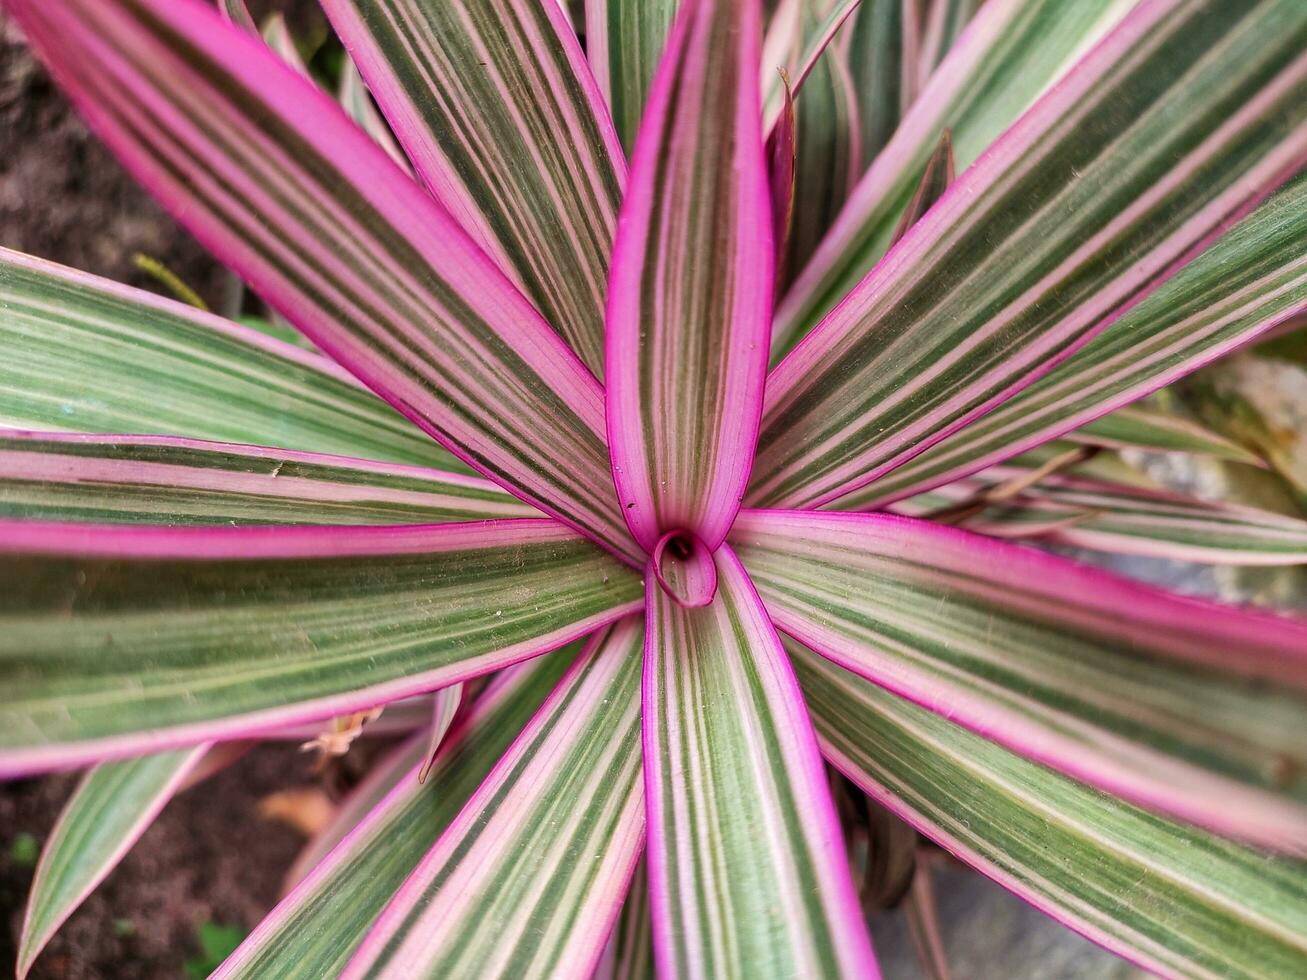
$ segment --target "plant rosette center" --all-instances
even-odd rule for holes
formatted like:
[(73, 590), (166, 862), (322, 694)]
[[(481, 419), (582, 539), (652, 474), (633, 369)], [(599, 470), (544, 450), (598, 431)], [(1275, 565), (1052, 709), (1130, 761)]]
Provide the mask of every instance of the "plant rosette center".
[(658, 540), (651, 555), (651, 564), (657, 581), (664, 592), (681, 606), (694, 608), (708, 605), (717, 592), (717, 571), (713, 553), (696, 534), (690, 531), (678, 529), (664, 533)]

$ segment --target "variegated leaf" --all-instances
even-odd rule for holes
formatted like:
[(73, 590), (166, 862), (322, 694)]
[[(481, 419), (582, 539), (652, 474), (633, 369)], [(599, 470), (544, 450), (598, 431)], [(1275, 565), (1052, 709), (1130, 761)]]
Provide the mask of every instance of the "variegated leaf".
[(720, 587), (711, 606), (684, 609), (648, 579), (643, 725), (649, 818), (648, 850), (655, 953), (659, 975), (671, 977), (760, 976), (878, 976), (846, 861), (842, 839), (804, 703), (768, 615), (732, 550), (724, 545), (716, 554)]
[(1300, 861), (1271, 857), (1154, 816), (1027, 761), (796, 646), (789, 646), (826, 755), (865, 791), (957, 856), (1067, 926), (1160, 976), (1231, 980), (1292, 980), (1307, 971), (1307, 865)]
[(198, 2), (157, 0), (11, 0), (9, 8), (64, 90), (132, 172), (219, 257), (320, 347), (474, 468), (631, 561), (642, 563), (611, 493), (604, 434), (603, 391), (584, 365), (451, 217), (401, 171), (329, 98), (260, 43)]
[(1218, 0), (1157, 0), (1136, 9), (968, 171), (839, 307), (772, 373), (748, 502), (757, 506), (816, 507), (865, 486), (1011, 397), (1090, 340), (1170, 277), (1307, 161), (1307, 7), (1295, 0), (1229, 3)]
[(165, 753), (103, 764), (89, 771), (62, 810), (41, 855), (29, 895), (19, 945), (17, 968), (19, 979), (26, 976), (38, 954), (71, 913), (115, 867), (185, 780), (208, 749), (202, 745)]
[(521, 978), (589, 975), (601, 956), (645, 838), (640, 758), (640, 663), (644, 631), (638, 618), (630, 618), (593, 638), (568, 673), (381, 914), (341, 977), (488, 977)]
[(435, 3), (422, 0), (325, 0), (323, 5), (428, 189), (521, 289), (596, 375), (603, 370), (603, 308), (613, 233), (625, 175), (624, 156), (581, 47), (559, 4), (534, 0), (457, 0)]
[(6, 353), (0, 367), (0, 424), (9, 427), (96, 432), (144, 432), (282, 447), (460, 469), (464, 466), (331, 361), (237, 324), (155, 295), (0, 248), (0, 344)]
[(350, 528), (330, 527), (166, 528), (5, 521), (0, 531), (0, 742), (0, 773), (12, 774), (161, 749), (228, 734), (248, 735), (288, 724), (356, 711), (452, 683), (542, 653), (639, 607), (640, 578), (593, 545), (550, 520), (514, 520), (426, 527)]
[[(917, 99), (905, 91), (903, 109), (907, 113), (883, 151), (863, 177), (829, 236), (777, 307), (772, 355), (778, 359), (847, 294), (887, 251), (921, 173), (943, 130), (952, 130), (958, 171), (966, 170), (1094, 38), (1128, 10), (1133, 0), (989, 0), (981, 9), (965, 39)], [(912, 77), (917, 56), (910, 53), (904, 63), (905, 74)], [(912, 35), (911, 17), (899, 20), (905, 33)], [(912, 53), (914, 46), (905, 39), (904, 48)], [(904, 83), (915, 89), (915, 78)]]
[(410, 743), (406, 767), (379, 801), (258, 925), (214, 975), (213, 980), (302, 980), (338, 976), (390, 898), (471, 797), (537, 710), (578, 653), (574, 646), (515, 666), (497, 675), (445, 741), (425, 785), (417, 782), (425, 737)]
[(679, 0), (585, 0), (585, 20), (588, 57), (596, 80), (608, 103), (614, 123), (624, 146), (628, 151), (633, 148), (652, 80), (679, 4)]
[(422, 468), (273, 449), (158, 436), (81, 435), (0, 430), (0, 518), (166, 525), (331, 524), (428, 524), (539, 516), (534, 509), (484, 479)]
[(675, 531), (695, 536), (709, 552), (722, 542), (747, 482), (761, 404), (773, 286), (773, 258), (768, 179), (759, 121), (757, 77), (760, 8), (758, 1), (685, 0), (654, 81), (634, 156), (630, 184), (622, 209), (607, 312), (607, 421), (613, 476), (626, 520), (636, 540), (650, 553), (662, 535)]
[(731, 536), (777, 627), (835, 662), (1037, 761), (1147, 806), (1260, 845), (1307, 854), (1307, 746), (1299, 734), (1307, 724), (1307, 623), (1176, 597), (1055, 556), (931, 523), (892, 516), (778, 512), (743, 512)]
[(869, 509), (959, 478), (1074, 430), (1171, 382), (1307, 311), (1307, 173), (1302, 173), (1215, 244), (1073, 356), (983, 418), (953, 434), (883, 478), (835, 502), (838, 509)]

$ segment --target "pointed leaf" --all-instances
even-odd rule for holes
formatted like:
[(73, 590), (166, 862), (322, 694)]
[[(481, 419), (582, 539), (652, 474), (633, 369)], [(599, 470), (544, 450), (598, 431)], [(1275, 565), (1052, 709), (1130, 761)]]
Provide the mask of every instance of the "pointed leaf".
[(1130, 405), (1101, 417), (1067, 434), (1068, 438), (1078, 442), (1112, 448), (1136, 448), (1159, 452), (1178, 452), (1208, 455), (1220, 459), (1265, 467), (1266, 463), (1245, 447), (1200, 422), (1178, 415), (1152, 408)]
[(1307, 853), (1307, 748), (1298, 734), (1307, 726), (1307, 624), (1170, 595), (1061, 558), (930, 523), (888, 515), (745, 512), (731, 535), (779, 629), (849, 669), (1038, 761), (1135, 802), (1264, 846)]
[(638, 607), (640, 578), (588, 542), (549, 520), (513, 520), (428, 527), (356, 528), (156, 528), (4, 522), (0, 533), (0, 685), (7, 693), (0, 710), (0, 773), (12, 774), (162, 748), (222, 735), (249, 734), (301, 721), (341, 714), (453, 683), (551, 649)]
[(893, 236), (892, 244), (902, 238), (911, 227), (915, 225), (944, 193), (955, 179), (955, 166), (951, 133), (945, 129), (922, 174), (921, 178)]
[(11, 427), (97, 432), (147, 432), (257, 444), (463, 469), (463, 465), (329, 360), (228, 321), (156, 295), (0, 248), (0, 343), (6, 354), (0, 391), (0, 424)]
[(649, 811), (648, 852), (656, 959), (660, 976), (878, 976), (862, 916), (845, 861), (842, 838), (806, 711), (783, 649), (749, 580), (728, 546), (716, 552), (720, 587), (712, 605), (697, 610), (679, 607), (654, 585), (648, 589), (643, 713), (645, 769)]
[(387, 902), (472, 795), (536, 711), (577, 654), (575, 646), (514, 666), (496, 676), (444, 743), (426, 786), (415, 778), (426, 739), (409, 742), (408, 767), (386, 795), (270, 913), (213, 976), (215, 980), (337, 977)]
[(99, 765), (88, 772), (64, 807), (42, 853), (30, 891), (19, 944), (17, 974), (23, 978), (42, 949), (66, 919), (122, 859), (182, 784), (208, 748), (201, 745), (182, 750)]
[(323, 524), (426, 524), (538, 516), (538, 512), (486, 480), (421, 468), (274, 449), (165, 437), (87, 435), (0, 431), (0, 518), (170, 525)]
[[(794, 96), (798, 96), (811, 72), (822, 61), (836, 34), (858, 7), (861, 0), (832, 0), (820, 6), (821, 16), (818, 20), (808, 16), (820, 9), (809, 0), (787, 5), (800, 9), (797, 15), (788, 15), (783, 26), (776, 23), (783, 19), (779, 11), (772, 17), (764, 50), (762, 82), (763, 92), (764, 132), (770, 132), (775, 126), (783, 107), (784, 92), (776, 68), (786, 69)], [(796, 56), (783, 63), (768, 60), (774, 52), (791, 52)], [(797, 44), (785, 43), (791, 37), (802, 40)]]
[[(999, 537), (1036, 537), (1042, 541), (1119, 554), (1140, 555), (1168, 560), (1237, 565), (1283, 565), (1307, 563), (1307, 521), (1251, 506), (1202, 500), (1174, 491), (1138, 487), (1086, 477), (1054, 475), (1001, 502), (980, 505), (976, 512), (961, 522), (967, 529)], [(954, 505), (1020, 474), (1022, 467), (1005, 465), (989, 469), (974, 477), (895, 504), (895, 513), (923, 517), (940, 508)]]
[(520, 288), (597, 376), (603, 370), (603, 311), (609, 256), (625, 172), (624, 156), (577, 38), (558, 3), (535, 0), (480, 0), (476, 3), (434, 3), (421, 0), (325, 0), (323, 7), (359, 67), (427, 188)]
[(1307, 864), (1272, 858), (1156, 817), (1022, 759), (795, 646), (790, 647), (826, 756), (869, 794), (957, 856), (1067, 926), (1160, 976), (1217, 977), (1244, 980), (1299, 977), (1307, 970)]
[[(1117, 21), (1131, 3), (1120, 0), (993, 0), (983, 5), (966, 37), (919, 98), (906, 97), (904, 107), (911, 106), (883, 152), (866, 172), (829, 235), (777, 308), (772, 355), (777, 359), (788, 351), (857, 284), (887, 251), (895, 229), (943, 129), (952, 130), (958, 172), (967, 169), (1098, 34)], [(905, 74), (912, 75), (911, 24), (905, 22)]]
[[(802, 90), (795, 98), (797, 158), (794, 221), (786, 256), (786, 268), (795, 272), (803, 268), (854, 187), (860, 174), (862, 143), (856, 95), (848, 64), (840, 50), (830, 50), (814, 65)], [(815, 29), (816, 11), (811, 4), (805, 4), (803, 13), (811, 29)]]
[(758, 506), (815, 507), (858, 489), (995, 407), (1070, 355), (1164, 282), (1307, 161), (1307, 5), (1279, 0), (1247, 4), (1163, 0), (1138, 7), (986, 154), (771, 376), (749, 501)]
[(761, 404), (771, 303), (773, 254), (767, 173), (758, 116), (759, 2), (685, 1), (655, 79), (635, 152), (629, 189), (623, 204), (607, 312), (607, 423), (615, 482), (626, 521), (647, 552), (665, 531), (694, 532), (711, 552), (726, 535), (747, 481)]
[(403, 170), (410, 171), (410, 165), (407, 158), (399, 147), (389, 126), (376, 107), (357, 67), (349, 57), (343, 62), (337, 93), (338, 100), (349, 115)]
[(781, 114), (767, 139), (767, 150), (773, 234), (776, 253), (775, 279), (780, 282), (785, 274), (784, 261), (794, 220), (797, 158), (796, 134), (797, 124), (791, 91), (786, 82)]
[(680, 0), (585, 0), (586, 30), (588, 55), (597, 84), (608, 102), (613, 120), (623, 145), (628, 151), (633, 147), (656, 66), (665, 46)]
[(465, 233), (320, 91), (258, 42), (199, 3), (161, 0), (71, 0), (57, 4), (16, 0), (8, 6), (42, 58), (90, 122), (130, 169), (199, 239), (320, 347), (480, 472), (635, 562), (641, 562), (611, 493), (603, 429), (603, 392), (591, 374)]
[(599, 959), (637, 861), (644, 834), (639, 728), (640, 654), (644, 630), (636, 617), (596, 636), (444, 834), (395, 895), (341, 976), (346, 977), (538, 977), (590, 974)]
[(458, 683), (435, 691), (432, 697), (432, 717), (427, 740), (426, 761), (419, 770), (418, 778), (420, 782), (424, 782), (437, 758), (439, 748), (451, 725), (462, 701), (464, 684)]
[(883, 478), (835, 503), (839, 509), (868, 509), (956, 479), (1076, 429), (1167, 384), (1307, 310), (1307, 173), (1303, 173), (1137, 306), (1065, 362), (983, 418), (953, 434)]

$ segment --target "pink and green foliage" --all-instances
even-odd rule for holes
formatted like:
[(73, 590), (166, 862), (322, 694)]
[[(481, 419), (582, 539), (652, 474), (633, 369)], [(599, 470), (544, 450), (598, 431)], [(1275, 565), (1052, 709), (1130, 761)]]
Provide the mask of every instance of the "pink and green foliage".
[(1251, 459), (1228, 439), (1122, 407), (1307, 310), (1307, 6), (1299, 0), (1001, 0), (899, 4), (876, 0), (587, 0), (584, 43), (556, 0), (323, 0), (348, 56), (339, 104), (292, 63), (283, 24), (264, 42), (240, 1), (0, 0), (96, 132), (141, 182), (314, 349), (295, 346), (181, 305), (1, 249), (0, 256), (0, 775), (93, 765), (43, 856), (19, 950), (20, 973), (175, 791), (257, 737), (318, 739), (343, 751), (380, 709), (416, 732), (365, 781), (307, 853), (285, 898), (218, 971), (219, 976), (857, 976), (878, 974), (825, 765), (942, 847), (1105, 947), (1165, 976), (1307, 976), (1307, 622), (1170, 595), (1003, 538), (1041, 536), (1093, 548), (1229, 563), (1307, 562), (1307, 523), (1056, 469), (1079, 446), (1158, 445)]

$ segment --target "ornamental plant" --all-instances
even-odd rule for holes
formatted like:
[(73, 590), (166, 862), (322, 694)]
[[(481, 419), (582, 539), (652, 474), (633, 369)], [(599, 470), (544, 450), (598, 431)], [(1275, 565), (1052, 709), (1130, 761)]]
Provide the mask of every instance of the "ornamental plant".
[[(46, 848), (28, 909), (19, 972), (176, 789), (254, 737), (303, 737), (339, 751), (363, 725), (435, 715), (361, 786), (288, 895), (217, 971), (221, 977), (628, 975), (866, 977), (878, 974), (822, 759), (900, 820), (1080, 933), (1164, 976), (1303, 977), (1307, 965), (1307, 624), (1172, 595), (956, 523), (1001, 495), (921, 502), (998, 465), (1046, 474), (1083, 427), (1148, 424), (1116, 410), (1307, 309), (1307, 6), (1299, 0), (988, 0), (958, 35), (964, 3), (934, 2), (920, 23), (897, 3), (830, 3), (686, 0), (596, 0), (577, 30), (554, 0), (323, 0), (325, 10), (403, 149), (389, 153), (255, 35), (198, 0), (3, 0), (6, 8), (96, 132), (174, 215), (317, 348), (310, 351), (188, 307), (8, 251), (0, 261), (0, 417), (16, 429), (3, 438), (0, 625), (0, 771), (11, 776), (96, 763)], [(1118, 520), (1114, 537), (1227, 561), (1303, 561), (1301, 522), (1224, 510)]]

